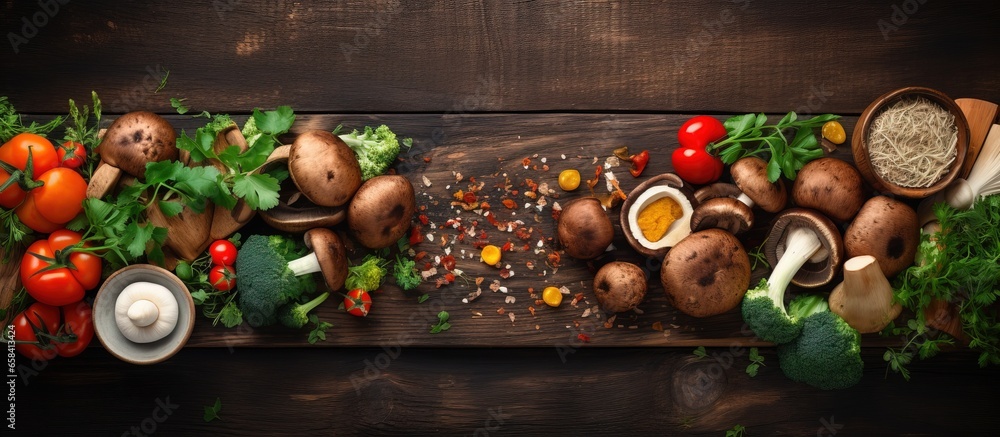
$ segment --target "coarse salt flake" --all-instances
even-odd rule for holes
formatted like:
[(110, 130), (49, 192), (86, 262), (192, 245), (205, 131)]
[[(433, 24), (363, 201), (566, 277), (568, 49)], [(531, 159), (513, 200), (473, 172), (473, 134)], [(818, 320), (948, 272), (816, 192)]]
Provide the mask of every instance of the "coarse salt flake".
[(425, 175), (423, 175), (422, 178), (422, 180), (425, 186), (428, 187), (432, 186), (432, 183), (429, 178)]

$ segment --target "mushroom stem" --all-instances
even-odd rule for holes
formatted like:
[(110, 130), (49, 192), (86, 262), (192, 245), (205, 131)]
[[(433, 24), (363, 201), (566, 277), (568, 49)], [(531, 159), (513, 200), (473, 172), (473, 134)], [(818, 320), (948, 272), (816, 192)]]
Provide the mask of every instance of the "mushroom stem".
[[(819, 238), (815, 232), (805, 227), (796, 227), (789, 231), (785, 240), (785, 250), (776, 264), (767, 282), (770, 296), (784, 296), (784, 291), (800, 268), (808, 261), (818, 253), (821, 252), (822, 244)], [(785, 312), (784, 305), (781, 310)], [(774, 299), (775, 303), (780, 300)]]
[(156, 305), (149, 300), (143, 299), (135, 302), (129, 306), (127, 314), (128, 317), (134, 325), (141, 327), (149, 326), (156, 321), (159, 315), (159, 311)]
[(872, 333), (880, 331), (899, 315), (902, 308), (899, 303), (894, 303), (892, 287), (883, 273), (876, 258), (867, 254), (850, 258), (844, 265), (844, 281), (836, 286), (829, 296), (830, 310), (839, 315), (852, 327), (862, 333)]
[(751, 208), (755, 207), (755, 203), (746, 193), (742, 192), (741, 192), (737, 199), (738, 200), (746, 205)]
[(322, 269), (317, 256), (315, 252), (311, 252), (310, 254), (297, 259), (293, 260), (288, 263), (288, 268), (297, 276), (305, 275), (306, 274), (320, 272)]

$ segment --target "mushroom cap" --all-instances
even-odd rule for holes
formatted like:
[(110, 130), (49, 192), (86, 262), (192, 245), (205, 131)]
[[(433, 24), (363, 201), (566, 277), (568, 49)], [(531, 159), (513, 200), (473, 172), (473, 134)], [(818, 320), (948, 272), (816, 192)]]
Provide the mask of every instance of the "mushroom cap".
[(807, 261), (792, 278), (791, 282), (797, 286), (809, 288), (819, 287), (828, 283), (834, 278), (844, 258), (844, 249), (841, 235), (836, 225), (827, 217), (814, 210), (802, 208), (790, 208), (781, 213), (775, 218), (764, 248), (765, 255), (770, 265), (775, 266), (785, 250), (785, 240), (789, 231), (798, 227), (803, 227), (813, 230), (821, 242), (822, 247), (821, 252), (825, 254), (824, 258), (818, 260), (814, 258)]
[(863, 255), (870, 255), (875, 257), (885, 277), (891, 278), (913, 264), (920, 241), (920, 227), (916, 211), (908, 205), (900, 201), (883, 196), (875, 196), (868, 200), (862, 207), (844, 233), (844, 243), (847, 257), (851, 258)]
[(668, 300), (677, 309), (693, 317), (706, 317), (727, 312), (738, 306), (749, 286), (751, 274), (749, 257), (738, 239), (730, 233), (720, 229), (709, 229), (693, 233), (674, 246), (664, 257), (660, 274), (660, 278)]
[(346, 204), (360, 187), (362, 183), (360, 166), (354, 153), (343, 140), (329, 132), (321, 130), (312, 130), (300, 134), (292, 144), (288, 160), (289, 172), (295, 184), (309, 200), (320, 206), (336, 207)]
[(115, 301), (114, 310), (115, 321), (122, 335), (132, 342), (139, 343), (150, 343), (161, 339), (170, 334), (177, 325), (179, 314), (179, 308), (178, 303), (171, 291), (161, 284), (139, 281), (130, 284), (123, 289)]
[(564, 206), (559, 216), (557, 227), (557, 235), (566, 253), (571, 257), (583, 260), (593, 259), (603, 254), (612, 242), (614, 235), (613, 224), (597, 198), (591, 197), (586, 197), (573, 200)]
[(826, 157), (811, 161), (802, 167), (793, 183), (792, 196), (794, 202), (798, 207), (815, 209), (830, 218), (840, 222), (845, 222), (851, 219), (861, 207), (866, 199), (864, 182), (858, 170), (848, 162), (835, 158)]
[(696, 207), (691, 215), (690, 226), (692, 231), (699, 231), (711, 228), (719, 228), (734, 234), (739, 234), (751, 228), (753, 224), (754, 218), (751, 208), (737, 199), (729, 197), (720, 197), (707, 200)]
[(305, 231), (304, 240), (307, 247), (314, 252), (321, 269), (321, 273), (329, 290), (334, 291), (342, 288), (348, 275), (348, 261), (346, 253), (346, 249), (341, 240), (335, 232), (327, 228), (316, 228)]
[(176, 147), (176, 132), (169, 122), (162, 117), (154, 113), (146, 111), (133, 111), (125, 114), (117, 118), (107, 129), (98, 148), (102, 160), (109, 164), (137, 177), (143, 177), (147, 163), (168, 160), (177, 160), (179, 151)]
[(636, 308), (644, 298), (647, 290), (646, 275), (639, 266), (627, 262), (615, 261), (604, 265), (596, 273), (593, 284), (594, 293), (601, 307), (610, 312), (624, 312)]
[(347, 209), (347, 223), (352, 236), (364, 246), (370, 249), (380, 249), (393, 245), (409, 230), (416, 207), (414, 188), (408, 179), (399, 175), (380, 175), (367, 180), (356, 192)]
[(734, 184), (721, 182), (717, 182), (703, 187), (694, 192), (694, 196), (698, 204), (699, 204), (711, 199), (725, 197), (737, 198), (744, 193)]
[(753, 156), (741, 158), (732, 165), (730, 171), (735, 185), (760, 208), (766, 212), (775, 213), (784, 209), (787, 203), (788, 195), (784, 180), (780, 178), (774, 183), (769, 182), (767, 175), (767, 162), (760, 158)]

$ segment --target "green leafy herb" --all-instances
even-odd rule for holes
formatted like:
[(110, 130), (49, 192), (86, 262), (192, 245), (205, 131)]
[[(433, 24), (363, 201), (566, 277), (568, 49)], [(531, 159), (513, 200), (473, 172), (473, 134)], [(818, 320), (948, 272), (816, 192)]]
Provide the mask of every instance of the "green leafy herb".
[(706, 348), (703, 346), (699, 346), (693, 351), (693, 355), (697, 357), (699, 359), (703, 359), (709, 356), (708, 355)]
[(421, 303), (423, 303), (429, 299), (430, 295), (425, 293), (418, 297), (418, 304)]
[(451, 325), (448, 321), (449, 319), (449, 313), (445, 311), (442, 311), (437, 314), (438, 319), (437, 323), (431, 327), (430, 332), (431, 334), (435, 334), (450, 329)]
[(170, 102), (171, 106), (175, 109), (178, 114), (183, 115), (190, 111), (189, 109), (183, 102), (188, 99), (183, 98), (177, 99), (179, 98), (170, 98)]
[(154, 91), (154, 94), (159, 92), (163, 90), (167, 84), (167, 80), (171, 71), (167, 70), (166, 69), (165, 73), (157, 87)]
[(407, 291), (416, 288), (424, 279), (417, 268), (414, 260), (397, 254), (393, 270), (393, 274), (396, 282), (402, 289)]
[(205, 422), (210, 422), (216, 419), (222, 420), (218, 413), (221, 411), (222, 407), (221, 398), (217, 398), (213, 405), (207, 406), (204, 407), (204, 413), (203, 418)]
[[(85, 105), (80, 109), (73, 99), (69, 99), (69, 117), (72, 122), (66, 129), (64, 140), (83, 144), (86, 150), (91, 152), (86, 154), (86, 161), (82, 167), (84, 176), (89, 179), (100, 160), (99, 155), (93, 152), (100, 143), (99, 133), (102, 114), (102, 105), (97, 93), (92, 91), (92, 108)], [(92, 117), (94, 123), (89, 123)]]
[(925, 359), (936, 355), (940, 350), (940, 346), (954, 344), (953, 340), (947, 337), (931, 338), (932, 333), (930, 328), (914, 319), (909, 319), (904, 327), (898, 327), (892, 324), (883, 330), (883, 334), (889, 334), (902, 337), (908, 341), (898, 349), (889, 347), (883, 355), (883, 359), (887, 362), (886, 377), (890, 369), (899, 374), (908, 382), (910, 378), (910, 373), (907, 367), (915, 358)]
[(326, 341), (326, 331), (334, 325), (325, 321), (321, 321), (316, 314), (309, 314), (309, 321), (314, 324), (314, 329), (308, 333), (308, 342), (313, 345), (319, 341)]
[(716, 151), (725, 164), (731, 164), (743, 157), (763, 155), (768, 156), (768, 178), (772, 183), (782, 175), (793, 181), (797, 173), (807, 162), (822, 157), (824, 153), (813, 130), (820, 128), (828, 121), (839, 119), (839, 115), (825, 114), (799, 121), (795, 112), (789, 112), (776, 125), (766, 125), (767, 117), (764, 113), (756, 114), (751, 113), (733, 117), (723, 122), (728, 134), (726, 138), (707, 147), (709, 151)]
[[(925, 312), (932, 301), (938, 300), (950, 303), (957, 307), (963, 333), (969, 338), (969, 348), (979, 352), (979, 365), (1000, 364), (1000, 316), (995, 310), (994, 304), (1000, 296), (1000, 226), (1000, 196), (993, 195), (980, 199), (972, 210), (959, 211), (942, 202), (933, 207), (941, 228), (940, 232), (922, 235), (916, 258), (920, 261), (897, 276), (894, 285), (897, 300), (917, 315), (915, 327), (907, 326), (920, 337), (927, 338), (918, 329), (927, 323)], [(935, 348), (934, 344), (926, 346), (931, 351)]]
[(760, 366), (764, 366), (764, 358), (760, 355), (757, 347), (750, 348), (749, 357), (751, 363), (746, 367), (746, 373), (751, 377), (755, 377), (757, 374)]
[(726, 431), (725, 437), (741, 437), (745, 435), (746, 429), (744, 426), (738, 424), (734, 425), (732, 429)]
[[(213, 266), (210, 254), (206, 251), (190, 263), (179, 263), (175, 269), (177, 276), (183, 280), (191, 293), (196, 306), (201, 307), (202, 313), (206, 318), (211, 319), (214, 327), (221, 322), (226, 328), (232, 328), (243, 324), (243, 313), (237, 305), (238, 288), (227, 291), (221, 291), (216, 289), (209, 280), (209, 273)], [(239, 234), (233, 236), (230, 241), (239, 246)]]
[(61, 116), (55, 118), (47, 123), (39, 124), (36, 122), (32, 122), (27, 126), (22, 123), (21, 115), (17, 113), (15, 109), (6, 96), (0, 96), (0, 143), (5, 143), (11, 138), (21, 133), (27, 132), (45, 136), (63, 124), (65, 118)]

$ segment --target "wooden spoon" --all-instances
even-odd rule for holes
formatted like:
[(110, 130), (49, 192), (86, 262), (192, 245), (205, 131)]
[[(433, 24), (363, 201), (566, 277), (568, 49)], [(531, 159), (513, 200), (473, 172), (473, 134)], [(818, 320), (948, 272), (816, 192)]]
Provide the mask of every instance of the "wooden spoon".
[(971, 98), (960, 98), (955, 100), (955, 102), (965, 115), (967, 119), (970, 131), (970, 139), (965, 161), (958, 177), (963, 178), (967, 178), (980, 152), (986, 137), (990, 129), (998, 115), (998, 105), (988, 101)]

